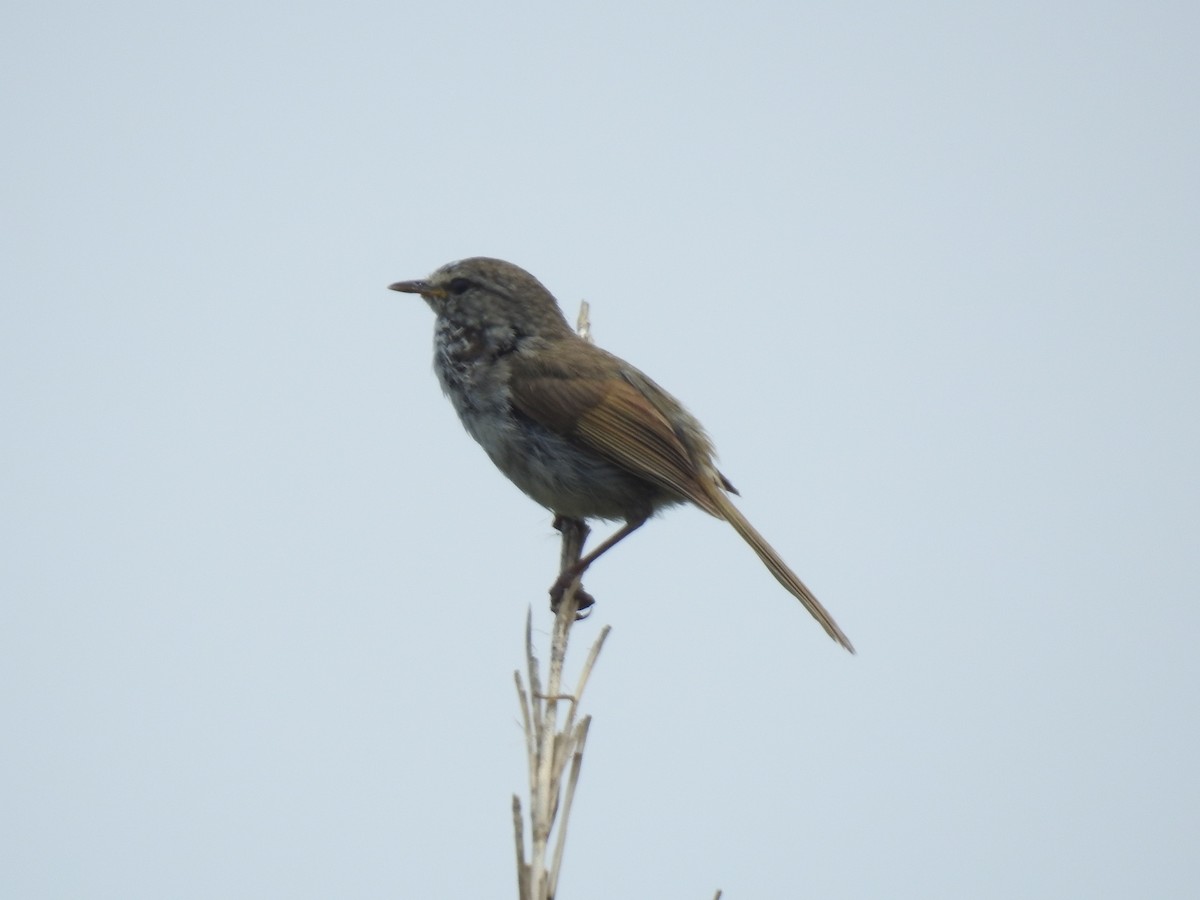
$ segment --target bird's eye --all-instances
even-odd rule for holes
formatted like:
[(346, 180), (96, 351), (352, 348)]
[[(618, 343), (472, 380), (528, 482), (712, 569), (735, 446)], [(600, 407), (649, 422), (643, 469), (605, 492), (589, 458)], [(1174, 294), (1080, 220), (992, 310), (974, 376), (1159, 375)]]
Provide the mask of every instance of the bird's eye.
[(448, 286), (449, 292), (455, 295), (460, 295), (466, 292), (473, 285), (468, 279), (459, 277), (454, 279), (449, 282)]

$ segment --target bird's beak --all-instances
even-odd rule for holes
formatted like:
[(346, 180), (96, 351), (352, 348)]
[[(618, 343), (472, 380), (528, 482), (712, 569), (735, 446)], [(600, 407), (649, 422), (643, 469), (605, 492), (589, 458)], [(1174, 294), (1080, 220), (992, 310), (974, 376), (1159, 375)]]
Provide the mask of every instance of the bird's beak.
[(433, 286), (426, 281), (420, 280), (399, 282), (389, 285), (389, 289), (400, 292), (419, 294), (425, 297), (444, 298), (447, 292), (442, 288)]

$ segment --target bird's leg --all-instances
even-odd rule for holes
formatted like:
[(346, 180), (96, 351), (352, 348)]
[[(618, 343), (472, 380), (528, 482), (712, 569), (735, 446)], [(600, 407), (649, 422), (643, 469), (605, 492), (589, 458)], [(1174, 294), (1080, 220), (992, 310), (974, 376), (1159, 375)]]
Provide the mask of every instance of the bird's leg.
[(580, 555), (590, 533), (590, 528), (583, 519), (569, 517), (556, 513), (553, 523), (553, 528), (563, 535), (564, 541), (573, 540), (578, 542), (578, 551)]
[[(560, 573), (565, 573), (581, 559), (586, 541), (590, 533), (590, 528), (583, 519), (556, 514), (553, 526), (562, 535), (562, 546), (560, 562)], [(576, 620), (584, 619), (595, 602), (594, 598), (584, 590), (577, 578), (572, 580), (575, 585), (575, 598)], [(551, 608), (556, 616), (566, 592), (565, 586), (556, 597), (552, 595)]]
[[(564, 566), (559, 577), (550, 589), (551, 608), (557, 610), (564, 593), (571, 583), (580, 577), (594, 561), (626, 537), (633, 533), (645, 523), (646, 517), (628, 519), (625, 524), (589, 554), (568, 566)], [(594, 604), (594, 599), (580, 589), (579, 596), (579, 609), (583, 610)]]

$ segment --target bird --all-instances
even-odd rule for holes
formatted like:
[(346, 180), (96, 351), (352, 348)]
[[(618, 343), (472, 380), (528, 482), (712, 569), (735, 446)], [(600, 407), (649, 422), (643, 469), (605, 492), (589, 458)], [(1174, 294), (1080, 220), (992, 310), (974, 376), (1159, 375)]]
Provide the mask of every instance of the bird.
[(714, 447), (699, 421), (673, 396), (633, 365), (580, 337), (568, 323), (552, 293), (530, 273), (510, 262), (490, 257), (470, 257), (445, 264), (424, 279), (395, 282), (388, 289), (421, 296), (435, 314), (433, 370), (465, 428), (495, 464), (521, 491), (561, 519), (623, 522), (610, 537), (562, 573), (549, 592), (555, 607), (567, 587), (601, 556), (660, 511), (687, 502), (730, 524), (753, 550), (774, 578), (804, 606), (835, 642), (854, 654), (853, 645), (822, 604), (729, 498), (738, 491), (716, 467)]

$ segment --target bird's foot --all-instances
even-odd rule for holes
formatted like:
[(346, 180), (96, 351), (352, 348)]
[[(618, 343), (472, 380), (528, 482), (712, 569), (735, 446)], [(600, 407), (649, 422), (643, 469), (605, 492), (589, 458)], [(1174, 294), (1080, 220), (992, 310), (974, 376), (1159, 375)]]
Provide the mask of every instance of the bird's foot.
[[(591, 609), (595, 604), (595, 599), (578, 584), (575, 591), (576, 609), (575, 621), (579, 621), (588, 617), (591, 613)], [(569, 586), (575, 581), (574, 577), (565, 580), (561, 577), (550, 589), (550, 607), (553, 613), (557, 615)]]

